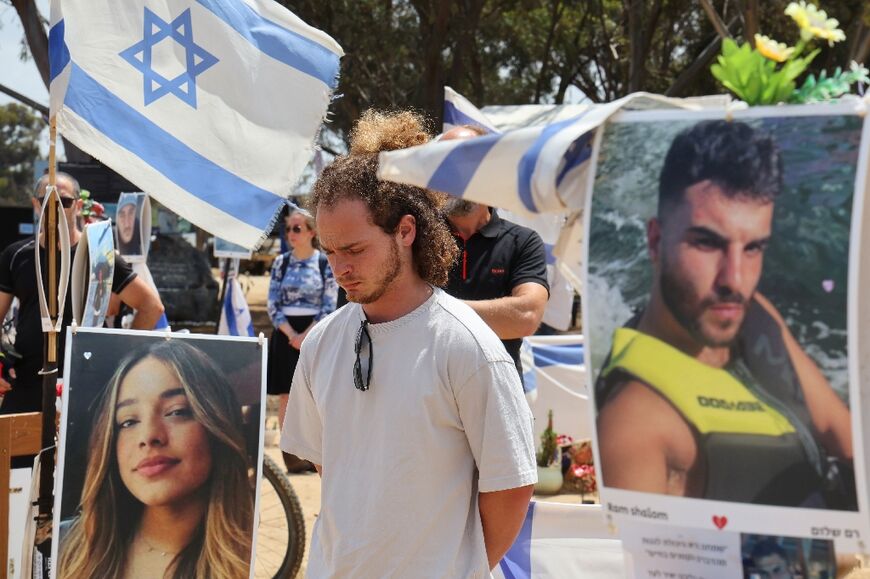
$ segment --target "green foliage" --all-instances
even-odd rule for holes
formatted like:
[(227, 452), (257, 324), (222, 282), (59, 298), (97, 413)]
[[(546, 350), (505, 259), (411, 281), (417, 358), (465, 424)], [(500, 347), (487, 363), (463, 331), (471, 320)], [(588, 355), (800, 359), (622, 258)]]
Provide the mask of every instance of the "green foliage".
[(857, 83), (870, 84), (870, 77), (866, 68), (853, 62), (850, 70), (844, 72), (838, 67), (832, 76), (828, 78), (825, 70), (820, 71), (818, 79), (812, 74), (808, 75), (800, 89), (795, 91), (790, 98), (792, 103), (814, 103), (837, 98), (850, 92), (851, 85)]
[(547, 467), (551, 465), (556, 461), (558, 454), (557, 434), (553, 429), (553, 411), (549, 409), (548, 416), (548, 425), (541, 436), (541, 449), (536, 460), (539, 467)]
[(723, 42), (722, 51), (717, 63), (710, 68), (714, 77), (739, 98), (751, 106), (756, 105), (774, 104), (787, 101), (795, 90), (795, 79), (804, 72), (819, 52), (818, 48), (805, 57), (788, 60), (781, 68), (777, 69), (777, 63), (765, 57), (746, 43), (739, 45), (731, 39), (727, 39)]
[(33, 178), (33, 163), (39, 156), (39, 137), (44, 127), (42, 119), (31, 112), (29, 108), (13, 103), (0, 106), (0, 205), (25, 205), (29, 203)]

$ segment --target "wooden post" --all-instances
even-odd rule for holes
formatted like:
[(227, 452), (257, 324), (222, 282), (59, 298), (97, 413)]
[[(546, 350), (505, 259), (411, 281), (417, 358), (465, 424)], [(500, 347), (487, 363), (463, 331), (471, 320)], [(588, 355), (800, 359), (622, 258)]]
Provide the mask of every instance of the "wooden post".
[(10, 477), (11, 459), (15, 457), (37, 455), (41, 447), (41, 413), (25, 413), (0, 416), (0, 563), (0, 579), (6, 579), (8, 570), (9, 511)]

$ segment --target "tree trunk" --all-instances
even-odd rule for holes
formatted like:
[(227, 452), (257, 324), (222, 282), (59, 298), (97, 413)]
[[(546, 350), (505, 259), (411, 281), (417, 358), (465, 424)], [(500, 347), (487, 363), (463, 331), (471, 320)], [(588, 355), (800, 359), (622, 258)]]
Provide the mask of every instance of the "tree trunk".
[(49, 62), (48, 37), (34, 0), (11, 0), (14, 6), (22, 24), (29, 49), (45, 86), (49, 88), (49, 75), (50, 67)]

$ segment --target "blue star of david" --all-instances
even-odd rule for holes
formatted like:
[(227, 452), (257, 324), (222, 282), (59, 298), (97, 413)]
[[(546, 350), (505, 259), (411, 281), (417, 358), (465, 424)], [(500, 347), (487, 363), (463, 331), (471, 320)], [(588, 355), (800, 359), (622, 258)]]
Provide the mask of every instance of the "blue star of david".
[[(146, 7), (144, 11), (144, 34), (142, 40), (120, 53), (120, 56), (143, 74), (144, 102), (145, 106), (170, 93), (174, 95), (195, 109), (197, 108), (196, 87), (196, 77), (204, 72), (218, 62), (217, 58), (195, 43), (193, 37), (190, 9), (186, 10), (171, 22), (165, 21)], [(171, 80), (152, 69), (152, 48), (166, 38), (171, 38), (185, 49), (185, 58), (186, 70)]]

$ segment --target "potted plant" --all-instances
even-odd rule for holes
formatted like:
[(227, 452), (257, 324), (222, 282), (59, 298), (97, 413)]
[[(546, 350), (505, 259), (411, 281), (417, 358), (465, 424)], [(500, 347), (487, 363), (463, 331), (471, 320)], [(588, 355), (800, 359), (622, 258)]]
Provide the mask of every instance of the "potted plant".
[(553, 410), (548, 411), (548, 424), (541, 436), (541, 448), (537, 456), (538, 481), (535, 486), (535, 492), (542, 494), (555, 494), (562, 488), (563, 479), (559, 457), (558, 435), (553, 429)]

